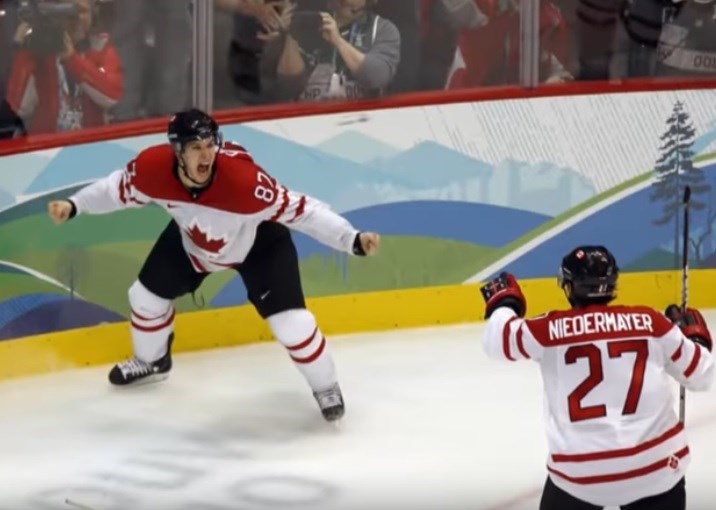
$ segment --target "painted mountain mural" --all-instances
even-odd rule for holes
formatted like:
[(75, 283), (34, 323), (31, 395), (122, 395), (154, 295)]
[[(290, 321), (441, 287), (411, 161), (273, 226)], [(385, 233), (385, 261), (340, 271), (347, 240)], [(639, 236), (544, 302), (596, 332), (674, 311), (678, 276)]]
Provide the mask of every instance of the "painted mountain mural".
[(45, 167), (25, 190), (27, 194), (42, 192), (84, 181), (100, 178), (110, 174), (114, 170), (124, 168), (128, 162), (135, 157), (135, 152), (112, 143), (97, 143), (81, 146), (69, 146), (62, 149)]
[(388, 201), (385, 197), (389, 197), (393, 190), (418, 189), (415, 185), (408, 180), (377, 169), (324, 153), (319, 150), (292, 142), (245, 126), (231, 126), (225, 130), (225, 138), (233, 140), (238, 140), (252, 155), (256, 161), (283, 184), (292, 189), (307, 193), (330, 204), (336, 211), (344, 211)]
[[(381, 256), (374, 259), (358, 259), (341, 254), (300, 233), (293, 234), (301, 262), (302, 276), (307, 295), (333, 295), (356, 291), (382, 290), (425, 285), (456, 283), (466, 276), (471, 268), (491, 253), (548, 221), (549, 217), (521, 210), (482, 204), (448, 201), (416, 201), (381, 205), (347, 212), (345, 217), (360, 229), (379, 231), (384, 239)], [(215, 295), (211, 302), (211, 306), (229, 306), (246, 302), (246, 294), (241, 278), (235, 277)]]
[(325, 153), (338, 157), (347, 159), (357, 163), (367, 164), (375, 160), (388, 159), (398, 154), (401, 151), (385, 142), (377, 140), (360, 132), (350, 131), (344, 131), (316, 145), (315, 148)]
[(4, 189), (0, 189), (0, 210), (5, 208), (15, 203), (15, 196)]
[(398, 175), (426, 188), (431, 187), (439, 187), (454, 183), (470, 181), (476, 179), (489, 179), (493, 169), (489, 164), (472, 158), (443, 145), (430, 141), (420, 143), (408, 150), (400, 153), (390, 158), (383, 158), (373, 161), (374, 165), (394, 175)]
[[(257, 161), (284, 184), (294, 189), (308, 193), (330, 204), (335, 210), (342, 212), (385, 203), (421, 200), (445, 200), (478, 202), (536, 212), (541, 214), (554, 215), (593, 195), (595, 190), (588, 181), (572, 170), (547, 163), (532, 165), (515, 161), (506, 161), (495, 167), (434, 142), (423, 142), (405, 151), (399, 151), (363, 135), (345, 133), (320, 145), (335, 147), (357, 138), (357, 144), (368, 148), (365, 159), (349, 154), (345, 157), (339, 157), (315, 148), (304, 146), (261, 131), (242, 126), (230, 126), (225, 131), (226, 138), (239, 140), (249, 149)], [(34, 177), (21, 192), (31, 196), (80, 182), (86, 182), (106, 176), (112, 171), (123, 166), (136, 155), (126, 140), (121, 142), (67, 147), (60, 150), (50, 159), (36, 158), (30, 171)], [(10, 197), (2, 195), (0, 201), (11, 204)]]
[(716, 151), (716, 125), (708, 131), (701, 135), (697, 137), (694, 144), (692, 148), (695, 154), (699, 154), (712, 151)]
[(562, 168), (552, 163), (544, 162), (533, 164), (510, 160), (506, 160), (499, 164), (494, 170), (490, 184), (487, 203), (504, 204), (510, 207), (528, 210), (548, 215), (555, 216), (587, 200), (596, 194), (593, 184), (584, 176), (568, 168)]
[[(398, 132), (382, 127), (385, 137), (376, 138), (367, 122), (328, 129), (316, 145), (316, 133), (310, 133), (304, 145), (281, 136), (281, 128), (260, 130), (247, 125), (224, 126), (225, 139), (240, 141), (266, 170), (290, 188), (315, 196), (346, 216), (357, 228), (381, 232), (383, 241), (380, 257), (360, 258), (333, 251), (299, 232), (294, 233), (305, 292), (308, 297), (463, 283), (472, 276), (508, 268), (520, 277), (554, 277), (558, 256), (580, 243), (604, 243), (615, 251), (623, 271), (663, 270), (676, 266), (675, 223), (669, 219), (658, 225), (653, 222), (669, 208), (668, 202), (653, 202), (652, 175), (642, 176), (662, 134), (640, 124), (622, 140), (621, 151), (610, 145), (586, 164), (583, 155), (602, 151), (600, 140), (612, 140), (621, 133), (598, 131), (565, 146), (548, 144), (539, 131), (565, 120), (547, 108), (533, 126), (534, 137), (507, 153), (499, 138), (469, 155), (455, 149), (449, 132), (458, 122), (471, 122), (481, 104), (471, 104), (467, 112), (458, 105), (440, 109), (438, 116), (420, 115), (421, 123), (440, 122), (420, 129), (411, 123)], [(120, 168), (146, 147), (166, 140), (159, 134), (3, 157), (0, 192), (0, 339), (120, 320), (128, 317), (127, 291), (160, 232), (171, 219), (157, 206), (95, 216), (83, 215), (57, 228), (46, 216), (47, 201), (72, 194), (83, 185)], [(700, 160), (712, 194), (696, 194), (701, 205), (692, 212), (692, 267), (716, 267), (716, 163), (708, 158)], [(174, 302), (178, 312), (246, 303), (245, 290), (235, 271), (212, 274), (202, 283), (197, 301), (188, 295)], [(694, 135), (690, 149), (695, 155), (716, 148), (716, 120), (701, 92), (683, 92), (700, 101), (696, 113), (701, 132)], [(515, 126), (522, 103), (512, 101), (497, 126)], [(468, 124), (465, 136), (478, 136), (491, 126)], [(298, 123), (285, 132), (301, 133), (301, 118), (279, 121)], [(659, 94), (652, 106), (660, 111), (665, 101)], [(560, 98), (561, 103), (572, 101), (589, 106), (583, 99)], [(394, 111), (391, 120), (400, 121), (401, 110)], [(524, 244), (537, 238), (540, 244), (534, 247)], [(602, 179), (603, 169), (608, 169), (609, 180)]]
[[(652, 200), (653, 190), (648, 185), (558, 233), (512, 262), (497, 270), (495, 274), (503, 270), (510, 271), (522, 278), (535, 278), (555, 275), (555, 254), (566, 253), (578, 244), (602, 244), (612, 250), (621, 267), (634, 271), (676, 269), (679, 263), (678, 252), (674, 247), (676, 221), (658, 225), (653, 222), (663, 214), (662, 205)], [(716, 252), (716, 195), (711, 191), (705, 198), (705, 207), (690, 212), (691, 262), (692, 267), (710, 268)], [(702, 169), (707, 181), (716, 191), (716, 165), (712, 164)]]
[(16, 219), (40, 213), (44, 214), (47, 209), (47, 202), (53, 200), (64, 198), (71, 195), (83, 186), (74, 184), (69, 186), (61, 188), (53, 192), (42, 194), (36, 198), (27, 199), (20, 203), (15, 204), (1, 211), (0, 212), (0, 225)]
[[(32, 153), (17, 154), (10, 157), (2, 158), (2, 188), (15, 197), (21, 196), (24, 192), (52, 159), (53, 158), (44, 151), (46, 155), (42, 156)], [(59, 151), (50, 151), (53, 154)]]
[[(346, 211), (383, 203), (422, 200), (445, 200), (477, 202), (520, 209), (548, 215), (555, 215), (594, 195), (594, 188), (588, 180), (573, 170), (545, 162), (533, 165), (514, 161), (507, 161), (496, 167), (434, 142), (424, 142), (390, 157), (380, 157), (361, 164), (323, 152), (319, 149), (291, 142), (258, 130), (240, 126), (227, 130), (227, 137), (239, 140), (254, 156), (257, 161), (287, 186), (303, 191), (329, 203), (338, 211)], [(361, 138), (367, 144), (371, 143), (364, 134)], [(283, 148), (279, 151), (270, 149), (279, 145)]]
[(389, 159), (382, 159), (371, 162), (387, 172), (396, 173), (402, 177), (411, 179), (424, 188), (400, 199), (430, 199), (471, 201), (526, 210), (554, 216), (594, 196), (595, 188), (589, 180), (575, 171), (546, 162), (533, 164), (512, 160), (506, 160), (495, 166), (475, 159), (434, 142), (422, 142), (411, 149)]
[(0, 303), (0, 341), (9, 339), (90, 326), (105, 323), (123, 321), (124, 317), (95, 304), (65, 296), (53, 294), (32, 294), (15, 297)]

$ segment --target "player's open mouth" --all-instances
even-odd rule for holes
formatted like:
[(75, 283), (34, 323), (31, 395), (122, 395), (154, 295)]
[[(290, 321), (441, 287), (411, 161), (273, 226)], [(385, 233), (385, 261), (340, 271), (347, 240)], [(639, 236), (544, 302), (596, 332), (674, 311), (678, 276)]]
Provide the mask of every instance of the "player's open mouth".
[(199, 164), (198, 168), (198, 172), (200, 176), (205, 176), (209, 173), (210, 169), (210, 165), (206, 164)]

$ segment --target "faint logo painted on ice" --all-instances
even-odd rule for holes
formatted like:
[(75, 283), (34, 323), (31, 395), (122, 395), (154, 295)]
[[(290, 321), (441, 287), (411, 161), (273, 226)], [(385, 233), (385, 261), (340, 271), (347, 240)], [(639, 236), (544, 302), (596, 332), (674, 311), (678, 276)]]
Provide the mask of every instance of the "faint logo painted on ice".
[[(258, 450), (271, 450), (296, 441), (301, 435), (319, 433), (324, 424), (316, 420), (303, 422), (294, 419), (289, 430), (280, 424), (289, 422), (263, 416), (254, 420), (250, 415), (243, 417), (241, 423), (210, 425), (201, 432), (193, 431), (174, 434), (167, 429), (163, 443), (116, 460), (104, 459), (99, 469), (94, 469), (71, 484), (36, 492), (30, 500), (21, 502), (34, 510), (67, 510), (74, 508), (97, 510), (161, 510), (165, 508), (175, 510), (267, 510), (280, 508), (309, 509), (313, 510), (335, 508), (339, 489), (335, 484), (309, 475), (292, 473), (293, 469), (280, 464), (257, 462)], [(135, 432), (131, 426), (121, 427), (128, 438)]]

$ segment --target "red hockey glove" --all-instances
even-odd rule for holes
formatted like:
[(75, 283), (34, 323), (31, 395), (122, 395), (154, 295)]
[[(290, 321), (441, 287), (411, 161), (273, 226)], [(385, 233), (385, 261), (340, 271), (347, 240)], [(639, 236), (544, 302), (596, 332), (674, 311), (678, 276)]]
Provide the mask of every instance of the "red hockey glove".
[(667, 307), (665, 314), (671, 321), (679, 326), (685, 336), (707, 349), (711, 352), (713, 348), (713, 341), (707, 325), (702, 315), (697, 309), (687, 308), (684, 314), (679, 306), (672, 304)]
[(516, 279), (509, 273), (503, 272), (496, 278), (479, 289), (486, 303), (485, 318), (487, 320), (498, 307), (510, 307), (520, 317), (524, 317), (526, 310), (526, 300)]

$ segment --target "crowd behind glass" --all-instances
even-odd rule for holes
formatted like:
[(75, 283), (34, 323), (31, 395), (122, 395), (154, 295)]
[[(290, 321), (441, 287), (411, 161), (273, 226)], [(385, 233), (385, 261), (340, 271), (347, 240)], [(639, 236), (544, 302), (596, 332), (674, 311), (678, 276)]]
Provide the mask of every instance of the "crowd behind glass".
[[(60, 132), (167, 115), (192, 104), (192, 34), (197, 1), (211, 2), (213, 10), (213, 111), (256, 105), (377, 98), (407, 92), (446, 90), (520, 84), (521, 0), (0, 0), (0, 138)], [(538, 30), (538, 82), (542, 84), (574, 81), (673, 77), (693, 79), (716, 78), (716, 0), (539, 0), (535, 13)]]

